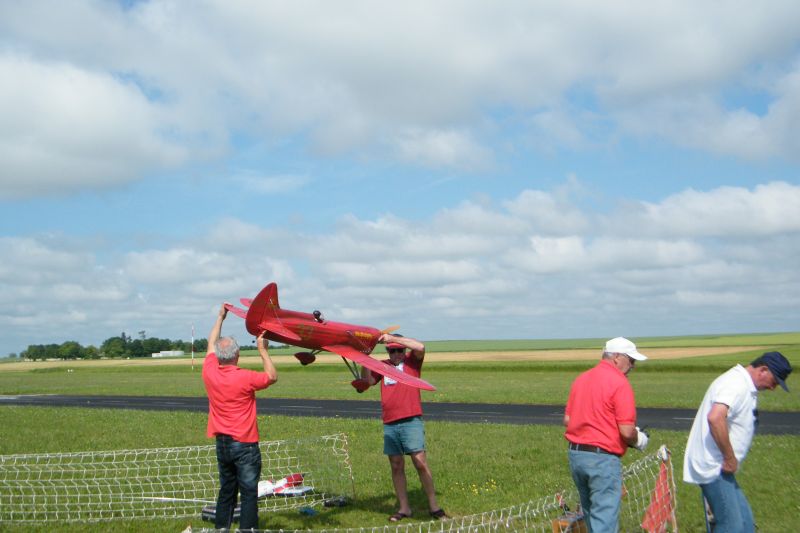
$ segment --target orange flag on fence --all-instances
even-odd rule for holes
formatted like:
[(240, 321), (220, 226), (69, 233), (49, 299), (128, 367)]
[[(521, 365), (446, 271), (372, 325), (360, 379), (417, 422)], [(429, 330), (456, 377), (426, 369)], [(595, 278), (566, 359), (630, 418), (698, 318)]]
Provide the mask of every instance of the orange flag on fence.
[(673, 515), (674, 511), (668, 476), (668, 471), (665, 462), (662, 462), (660, 466), (660, 473), (653, 491), (651, 495), (651, 501), (643, 517), (641, 527), (649, 533), (664, 533), (668, 522), (674, 522)]

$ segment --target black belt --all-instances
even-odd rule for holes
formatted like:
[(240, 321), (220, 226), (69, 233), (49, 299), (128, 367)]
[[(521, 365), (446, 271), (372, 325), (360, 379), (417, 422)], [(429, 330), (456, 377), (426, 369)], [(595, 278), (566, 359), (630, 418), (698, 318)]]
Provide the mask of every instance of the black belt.
[(612, 455), (618, 455), (596, 446), (581, 444), (577, 444), (569, 442), (568, 446), (570, 450), (596, 453)]

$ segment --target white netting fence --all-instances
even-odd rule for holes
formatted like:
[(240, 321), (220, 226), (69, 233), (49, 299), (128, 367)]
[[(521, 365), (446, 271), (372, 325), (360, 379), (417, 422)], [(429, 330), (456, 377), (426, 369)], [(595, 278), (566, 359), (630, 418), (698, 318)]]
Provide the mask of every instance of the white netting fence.
[[(497, 532), (586, 533), (587, 529), (579, 512), (579, 500), (576, 489), (572, 488), (564, 492), (501, 509), (443, 520), (371, 527), (327, 529), (312, 530), (321, 533), (450, 533), (459, 532), (472, 533)], [(620, 524), (620, 532), (655, 533), (677, 532), (675, 486), (669, 451), (663, 445), (658, 451), (623, 468), (623, 482), (624, 486)], [(214, 529), (203, 529), (204, 533)], [(291, 533), (282, 529), (281, 533)], [(293, 533), (301, 533), (300, 529)]]
[[(215, 445), (188, 447), (68, 453), (28, 454), (0, 456), (0, 523), (91, 522), (121, 519), (152, 519), (197, 517), (203, 507), (214, 506), (219, 485)], [(328, 500), (353, 496), (354, 488), (346, 435), (339, 434), (304, 439), (261, 442), (262, 466), (261, 480), (274, 480), (275, 486), (260, 485), (269, 494), (260, 500), (259, 511), (276, 511), (321, 504)]]

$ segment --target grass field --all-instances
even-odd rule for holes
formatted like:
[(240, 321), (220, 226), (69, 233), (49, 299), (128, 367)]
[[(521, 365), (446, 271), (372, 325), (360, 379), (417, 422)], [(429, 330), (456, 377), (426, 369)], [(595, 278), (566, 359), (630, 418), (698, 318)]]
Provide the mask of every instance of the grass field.
[[(426, 423), (430, 459), (442, 505), (452, 514), (465, 515), (529, 501), (571, 486), (561, 428), (550, 426), (479, 425), (430, 421)], [(0, 407), (0, 423), (5, 431), (0, 443), (0, 454), (140, 448), (210, 444), (204, 433), (206, 415), (198, 413), (16, 407)], [(480, 361), (443, 362), (436, 357), (449, 351), (431, 348), (423, 376), (438, 387), (437, 392), (423, 394), (424, 401), (506, 402), (563, 405), (570, 382), (581, 371), (593, 365), (600, 353), (593, 347), (587, 359), (492, 361), (492, 351), (515, 351), (501, 342), (494, 349), (487, 343)], [(385, 524), (394, 507), (388, 465), (382, 453), (380, 420), (315, 419), (311, 431), (308, 419), (264, 415), (258, 419), (264, 438), (291, 438), (342, 432), (348, 434), (358, 500), (346, 508), (324, 511), (312, 518), (293, 513), (261, 514), (262, 528), (326, 528)], [(710, 381), (735, 363), (746, 363), (766, 349), (780, 349), (796, 368), (800, 363), (800, 334), (736, 336), (740, 344), (731, 343), (731, 337), (637, 340), (644, 354), (650, 348), (699, 348), (702, 352), (682, 358), (655, 358), (636, 367), (631, 377), (639, 406), (674, 406), (696, 408)], [(166, 364), (93, 366), (76, 362), (29, 369), (0, 364), (0, 394), (41, 393), (139, 395), (203, 395), (199, 364), (193, 372), (187, 359)], [(800, 467), (800, 437), (759, 435), (738, 478), (753, 505), (760, 532), (794, 531), (800, 505), (797, 498)], [(377, 390), (358, 396), (349, 385), (350, 377), (343, 365), (321, 364), (302, 369), (290, 356), (278, 356), (279, 383), (258, 396), (377, 399)], [(678, 482), (678, 518), (682, 531), (703, 531), (697, 488)], [(57, 527), (66, 531), (182, 531), (187, 521), (157, 521)], [(761, 393), (759, 404), (761, 410), (800, 410), (800, 400), (790, 378), (791, 394), (781, 391)], [(676, 478), (680, 475), (686, 432), (657, 431), (652, 436), (652, 444), (666, 443), (674, 453)], [(583, 341), (561, 341), (559, 345), (522, 346), (519, 351), (584, 350)], [(409, 471), (412, 503), (420, 519), (427, 517), (417, 477)], [(468, 344), (449, 341), (452, 353), (464, 351)], [(3, 529), (25, 531), (38, 529), (2, 524)], [(638, 452), (632, 451), (625, 456), (625, 463), (636, 460)], [(711, 350), (720, 347), (734, 348), (729, 354)], [(191, 522), (196, 528), (206, 525), (198, 519)]]

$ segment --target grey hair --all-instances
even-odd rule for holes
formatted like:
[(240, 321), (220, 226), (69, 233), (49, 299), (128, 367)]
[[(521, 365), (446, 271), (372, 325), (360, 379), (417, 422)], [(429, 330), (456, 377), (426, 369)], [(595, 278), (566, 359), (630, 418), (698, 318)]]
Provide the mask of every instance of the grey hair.
[(219, 339), (215, 344), (215, 349), (217, 357), (220, 363), (229, 363), (234, 361), (238, 358), (240, 349), (238, 344), (235, 338), (231, 336), (227, 336)]

